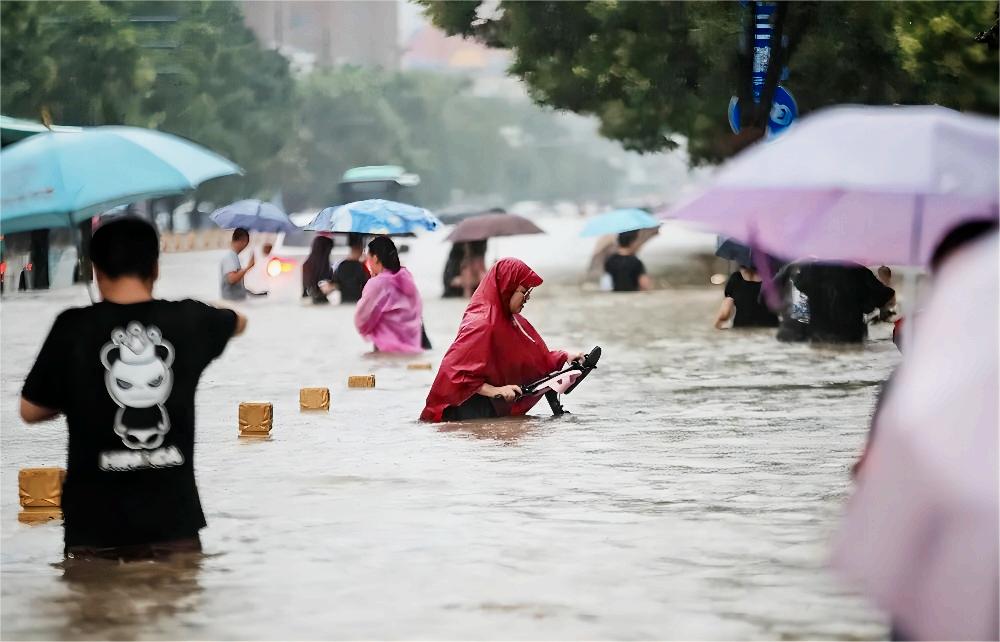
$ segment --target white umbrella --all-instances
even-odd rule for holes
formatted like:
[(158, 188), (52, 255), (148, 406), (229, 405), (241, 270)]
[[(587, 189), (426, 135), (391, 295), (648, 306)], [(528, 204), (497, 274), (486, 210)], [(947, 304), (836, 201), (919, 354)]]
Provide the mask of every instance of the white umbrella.
[(1000, 183), (998, 120), (932, 106), (896, 107), (845, 106), (827, 109), (810, 116), (773, 141), (757, 144), (724, 165), (700, 194), (664, 212), (660, 216), (693, 221), (715, 232), (759, 247), (773, 255), (787, 257), (814, 256), (822, 260), (840, 260), (868, 264), (925, 266), (936, 244), (954, 225), (975, 218), (997, 218)]

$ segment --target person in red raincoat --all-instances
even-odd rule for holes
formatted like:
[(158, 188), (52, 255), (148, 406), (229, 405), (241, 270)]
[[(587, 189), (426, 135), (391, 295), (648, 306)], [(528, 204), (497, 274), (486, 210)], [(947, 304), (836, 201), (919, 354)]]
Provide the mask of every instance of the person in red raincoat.
[[(570, 359), (566, 351), (550, 351), (539, 334), (520, 313), (534, 288), (542, 284), (542, 279), (521, 260), (506, 257), (497, 262), (486, 275), (474, 294), (465, 312), (457, 337), (444, 357), (421, 414), (421, 420), (433, 422), (520, 415), (527, 413), (541, 397), (520, 397), (521, 385), (531, 382), (560, 367)], [(583, 354), (573, 355), (573, 360), (582, 359)]]

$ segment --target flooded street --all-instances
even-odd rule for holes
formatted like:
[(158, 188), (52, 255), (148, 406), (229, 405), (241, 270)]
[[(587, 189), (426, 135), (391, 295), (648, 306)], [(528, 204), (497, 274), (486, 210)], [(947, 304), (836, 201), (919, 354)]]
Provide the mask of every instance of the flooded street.
[[(7, 298), (2, 305), (2, 634), (5, 639), (369, 639), (875, 639), (886, 634), (883, 620), (835, 580), (826, 568), (831, 535), (850, 487), (849, 470), (863, 443), (878, 387), (900, 359), (883, 326), (864, 349), (821, 349), (776, 343), (771, 331), (717, 332), (711, 326), (722, 288), (693, 287), (619, 296), (597, 292), (574, 283), (591, 247), (568, 232), (564, 235), (509, 239), (491, 246), (491, 254), (518, 254), (548, 279), (524, 311), (552, 348), (583, 350), (603, 346), (601, 366), (564, 403), (573, 414), (555, 420), (541, 403), (531, 419), (433, 426), (416, 421), (434, 372), (406, 370), (407, 361), (439, 362), (457, 328), (464, 302), (437, 298), (446, 249), (439, 234), (417, 239), (402, 260), (414, 270), (425, 297), (425, 320), (435, 350), (418, 359), (374, 358), (353, 329), (351, 307), (314, 307), (263, 300), (247, 303), (248, 328), (204, 374), (198, 393), (197, 478), (209, 526), (202, 533), (206, 555), (164, 563), (62, 565), (62, 529), (56, 524), (29, 527), (17, 523), (17, 470), (27, 466), (65, 465), (66, 435), (62, 420), (28, 428), (16, 417), (19, 387), (54, 317), (65, 306), (87, 303), (82, 289)], [(216, 299), (219, 252), (164, 255), (158, 296)], [(270, 441), (237, 440), (237, 406), (241, 400), (274, 403), (274, 428)], [(326, 385), (333, 393), (330, 413), (300, 413), (298, 389)], [(684, 244), (659, 238), (642, 254), (651, 268), (668, 263)], [(347, 376), (371, 373), (377, 377), (376, 390), (347, 390)]]

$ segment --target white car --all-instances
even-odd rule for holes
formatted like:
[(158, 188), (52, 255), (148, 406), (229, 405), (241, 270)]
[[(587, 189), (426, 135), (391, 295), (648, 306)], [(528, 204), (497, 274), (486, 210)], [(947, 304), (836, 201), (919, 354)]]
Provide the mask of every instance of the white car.
[[(245, 284), (251, 291), (268, 291), (268, 300), (295, 301), (301, 300), (303, 294), (302, 279), (302, 266), (309, 255), (313, 241), (317, 233), (311, 231), (300, 230), (293, 232), (280, 232), (275, 235), (267, 234), (254, 235), (253, 250), (256, 257), (255, 267), (245, 276)], [(347, 257), (346, 237), (339, 235), (334, 238), (334, 248), (330, 256), (331, 265)], [(290, 218), (296, 225), (303, 226), (313, 219), (313, 214), (290, 214)]]

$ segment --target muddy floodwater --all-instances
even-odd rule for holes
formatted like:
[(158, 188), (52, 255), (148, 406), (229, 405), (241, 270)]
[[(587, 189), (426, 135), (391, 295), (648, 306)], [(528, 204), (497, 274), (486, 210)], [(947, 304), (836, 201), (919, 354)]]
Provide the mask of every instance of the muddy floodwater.
[[(352, 308), (263, 301), (248, 302), (249, 327), (204, 374), (197, 397), (197, 478), (209, 526), (202, 533), (206, 554), (165, 563), (62, 564), (60, 524), (28, 526), (17, 523), (17, 469), (65, 463), (66, 434), (62, 420), (27, 428), (16, 415), (19, 387), (52, 321), (63, 307), (88, 301), (82, 289), (8, 297), (2, 304), (2, 494), (0, 504), (3, 639), (209, 639), (651, 639), (871, 639), (886, 635), (885, 622), (826, 569), (831, 535), (850, 489), (849, 469), (861, 448), (879, 385), (900, 359), (882, 327), (864, 349), (837, 350), (777, 344), (770, 331), (718, 332), (710, 327), (722, 290), (708, 285), (665, 289), (648, 294), (604, 294), (572, 282), (591, 246), (569, 235), (496, 243), (494, 253), (520, 254), (548, 278), (524, 311), (553, 348), (605, 348), (601, 366), (564, 403), (573, 414), (553, 419), (542, 403), (528, 419), (430, 426), (416, 421), (434, 372), (407, 370), (408, 361), (439, 362), (458, 325), (463, 303), (437, 298), (446, 248), (437, 236), (415, 240), (405, 256), (425, 293), (427, 330), (436, 348), (419, 359), (374, 358), (352, 329)], [(158, 296), (216, 299), (219, 251), (164, 256)], [(274, 403), (274, 430), (269, 441), (237, 440), (237, 403), (256, 400)], [(333, 393), (330, 413), (300, 413), (298, 389), (326, 385)], [(348, 375), (375, 373), (376, 390), (347, 390)], [(655, 241), (646, 262), (668, 261), (670, 245)]]

